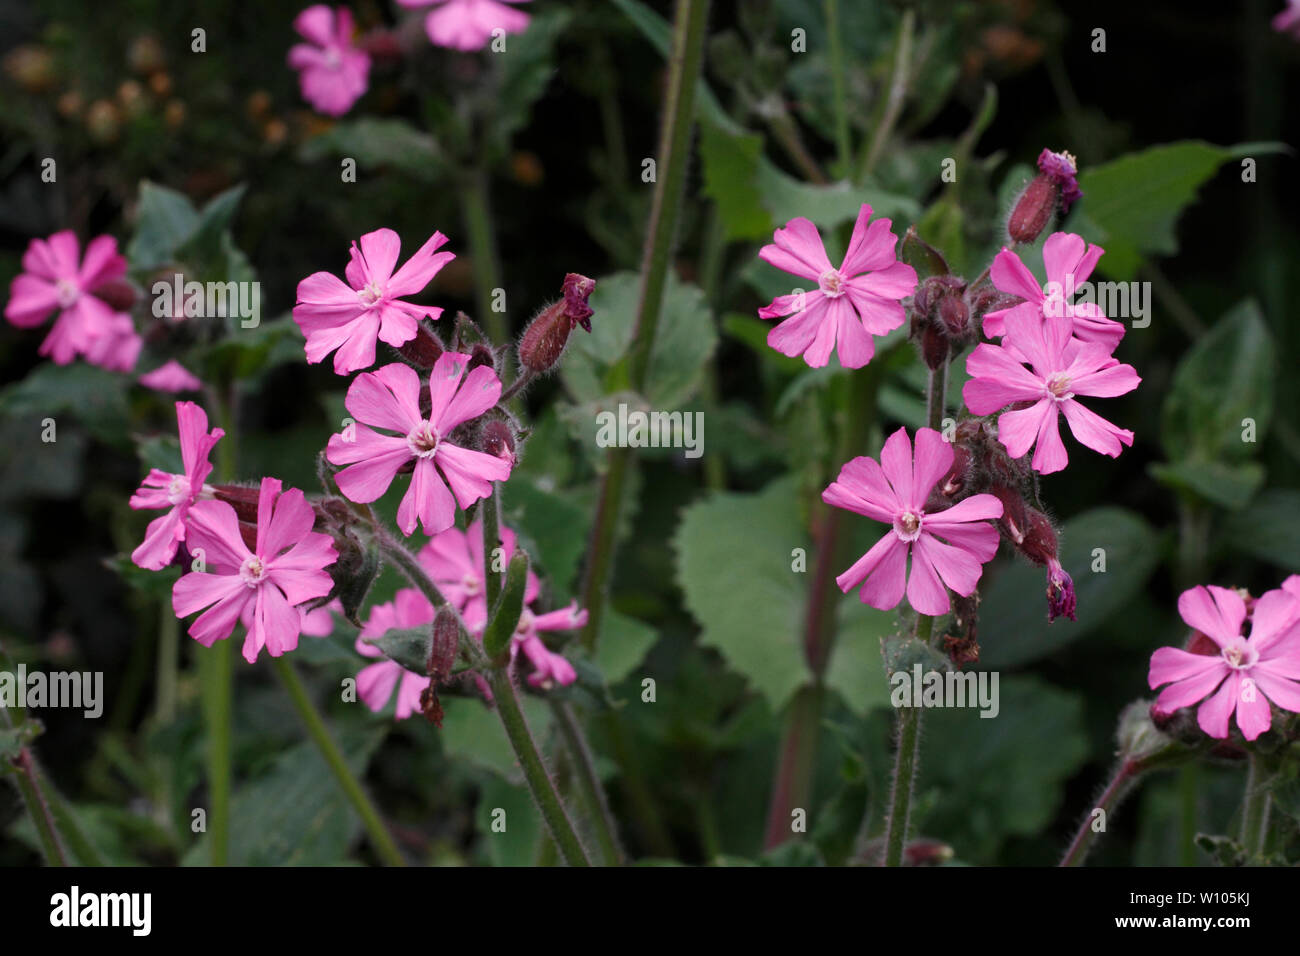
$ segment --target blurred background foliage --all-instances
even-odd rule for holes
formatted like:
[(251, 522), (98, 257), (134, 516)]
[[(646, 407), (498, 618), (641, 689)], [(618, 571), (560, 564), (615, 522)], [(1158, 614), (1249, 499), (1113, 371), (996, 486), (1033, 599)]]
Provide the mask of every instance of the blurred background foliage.
[[(1079, 621), (1047, 625), (1040, 572), (1004, 555), (986, 572), (980, 627), (982, 666), (1002, 671), (999, 719), (959, 711), (928, 716), (916, 820), (968, 864), (1053, 863), (1112, 760), (1117, 712), (1144, 691), (1150, 650), (1182, 639), (1174, 598), (1194, 582), (1267, 589), (1300, 567), (1300, 384), (1292, 374), (1300, 340), (1289, 284), (1300, 254), (1286, 211), (1299, 208), (1292, 153), (1262, 144), (1294, 143), (1300, 44), (1269, 29), (1272, 5), (1044, 1), (838, 3), (846, 111), (841, 125), (823, 2), (815, 0), (716, 1), (697, 107), (698, 130), (676, 262), (646, 395), (653, 407), (705, 411), (705, 458), (645, 449), (625, 521), (598, 666), (620, 706), (592, 711), (591, 732), (625, 838), (638, 859), (839, 864), (859, 858), (880, 828), (892, 723), (878, 650), (894, 618), (841, 600), (807, 837), (765, 852), (764, 826), (784, 709), (809, 675), (800, 644), (809, 576), (790, 573), (791, 549), (812, 547), (808, 508), (836, 468), (834, 434), (845, 416), (849, 377), (836, 367), (813, 371), (770, 350), (755, 311), (789, 282), (755, 257), (775, 226), (806, 215), (841, 249), (861, 201), (941, 248), (956, 271), (976, 274), (996, 251), (1004, 215), (1043, 146), (1076, 153), (1085, 197), (1064, 226), (1107, 248), (1102, 277), (1151, 283), (1151, 324), (1126, 336), (1121, 354), (1144, 382), (1107, 411), (1138, 440), (1117, 462), (1080, 452), (1043, 490), (1063, 528), (1063, 563), (1079, 585)], [(138, 283), (181, 263), (190, 278), (260, 280), (264, 324), (165, 343), (237, 400), (239, 474), (315, 488), (315, 455), (342, 416), (343, 379), (302, 359), (300, 334), (288, 318), (297, 281), (315, 270), (340, 271), (351, 239), (386, 225), (414, 244), (441, 228), (458, 254), (421, 299), (478, 315), (489, 265), (470, 253), (463, 196), (474, 181), (490, 183), (490, 216), (511, 333), (556, 294), (566, 270), (598, 277), (593, 335), (575, 337), (562, 373), (529, 392), (535, 428), (504, 495), (507, 514), (540, 564), (554, 603), (577, 593), (601, 459), (591, 437), (594, 412), (620, 401), (650, 189), (640, 163), (655, 152), (670, 4), (620, 0), (536, 0), (533, 25), (500, 56), (433, 49), (397, 6), (371, 0), (352, 4), (361, 29), (393, 28), (408, 54), (376, 62), (365, 97), (338, 122), (310, 112), (285, 61), (298, 2), (0, 2), (0, 279), (7, 288), (29, 239), (63, 229), (118, 236)], [(203, 730), (189, 638), (174, 687), (156, 669), (171, 579), (123, 564), (145, 523), (125, 505), (145, 467), (175, 455), (171, 401), (111, 372), (38, 360), (38, 335), (6, 327), (0, 344), (0, 642), (30, 668), (103, 670), (109, 704), (101, 721), (50, 710), (37, 749), (101, 859), (121, 864), (204, 862), (189, 811), (203, 802)], [(540, 827), (494, 718), (473, 700), (450, 700), (444, 731), (341, 704), (328, 690), (359, 667), (344, 627), (297, 651), (355, 769), (364, 771), (402, 846), (425, 862), (528, 863), (539, 859)], [(370, 860), (360, 829), (263, 663), (237, 669), (233, 863), (320, 863)], [(1098, 863), (1207, 862), (1192, 836), (1226, 829), (1240, 796), (1235, 771), (1201, 769), (1152, 780), (1114, 821)], [(898, 334), (878, 345), (879, 411), (862, 455), (900, 424), (921, 425), (924, 368)], [(34, 835), (9, 789), (0, 790), (0, 864), (36, 860)], [(917, 15), (902, 99), (889, 99), (904, 8)], [(540, 738), (555, 747), (544, 706), (528, 711)], [(42, 444), (34, 420), (57, 418), (58, 442)], [(490, 833), (491, 808), (507, 808), (509, 833)], [(357, 159), (357, 182), (340, 183), (340, 158)], [(40, 182), (42, 158), (58, 159), (57, 183)], [(190, 52), (191, 29), (206, 29), (207, 52)], [(398, 580), (385, 571), (373, 600), (389, 597)], [(1258, 442), (1240, 441), (1244, 417), (1256, 419)], [(642, 678), (656, 680), (656, 703), (641, 703)], [(1106, 573), (1089, 570), (1095, 547), (1107, 550)], [(958, 160), (955, 184), (938, 178), (948, 157)], [(1257, 160), (1256, 182), (1243, 182), (1241, 159)], [(794, 29), (806, 30), (806, 53), (790, 49)]]

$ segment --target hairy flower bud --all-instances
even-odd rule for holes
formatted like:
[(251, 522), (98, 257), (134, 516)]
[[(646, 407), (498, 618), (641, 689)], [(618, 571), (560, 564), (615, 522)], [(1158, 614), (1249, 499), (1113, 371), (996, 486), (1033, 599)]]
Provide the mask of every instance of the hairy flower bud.
[(590, 333), (590, 318), (593, 313), (587, 302), (595, 285), (595, 281), (575, 273), (568, 273), (563, 284), (563, 298), (542, 310), (533, 320), (525, 331), (519, 343), (518, 353), (522, 369), (535, 373), (545, 372), (555, 366), (563, 352), (571, 331), (578, 324)]
[(1007, 224), (1008, 235), (1014, 243), (1029, 243), (1035, 240), (1051, 220), (1059, 205), (1063, 213), (1067, 213), (1072, 204), (1083, 196), (1077, 182), (1077, 164), (1073, 156), (1067, 152), (1055, 153), (1044, 148), (1038, 159), (1039, 174), (1026, 186), (1014, 205)]
[(446, 604), (439, 608), (432, 625), (430, 648), (425, 671), (430, 678), (429, 684), (422, 692), (420, 698), (421, 710), (426, 719), (442, 729), (443, 711), (438, 694), (438, 688), (449, 682), (459, 651), (460, 626), (455, 612)]
[(479, 436), (479, 450), (505, 461), (513, 467), (516, 462), (516, 438), (512, 429), (506, 422), (499, 419), (493, 419), (484, 424)]
[(260, 491), (258, 487), (230, 484), (213, 486), (214, 499), (230, 504), (234, 509), (239, 520), (256, 524)]
[(964, 278), (948, 275), (936, 275), (922, 280), (912, 298), (912, 311), (911, 328), (912, 336), (918, 340), (922, 357), (929, 369), (938, 369), (948, 359), (952, 344), (965, 344), (969, 315), (969, 310), (962, 298), (965, 288)]
[(414, 365), (423, 369), (431, 369), (446, 349), (434, 333), (427, 328), (424, 322), (420, 322), (417, 326), (417, 332), (416, 337), (399, 347), (399, 352)]
[(490, 347), (483, 343), (475, 343), (471, 349), (469, 362), (467, 364), (467, 372), (479, 367), (486, 367), (496, 372), (496, 356)]

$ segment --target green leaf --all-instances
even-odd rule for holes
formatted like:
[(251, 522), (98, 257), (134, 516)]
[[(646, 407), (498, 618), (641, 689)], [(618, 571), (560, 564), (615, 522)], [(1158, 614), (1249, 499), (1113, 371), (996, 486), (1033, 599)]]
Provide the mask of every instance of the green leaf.
[(200, 223), (200, 217), (192, 202), (183, 194), (147, 180), (141, 180), (135, 233), (125, 249), (133, 271), (146, 271), (172, 263), (177, 249), (194, 234)]
[(1245, 508), (1225, 521), (1221, 530), (1226, 543), (1235, 550), (1273, 564), (1283, 575), (1300, 570), (1300, 489), (1268, 489)]
[(1179, 250), (1174, 228), (1183, 209), (1195, 200), (1200, 187), (1214, 175), (1225, 162), (1280, 151), (1280, 144), (1259, 143), (1222, 147), (1200, 141), (1190, 140), (1159, 146), (1120, 157), (1102, 165), (1083, 169), (1078, 178), (1084, 197), (1066, 228), (1083, 234), (1107, 250), (1097, 267), (1100, 272), (1121, 280), (1132, 280), (1143, 258), (1150, 255), (1172, 255)]
[(731, 135), (707, 124), (701, 127), (700, 151), (704, 177), (703, 193), (715, 201), (727, 240), (768, 238), (772, 230), (772, 216), (764, 207), (762, 195), (755, 181), (763, 146), (763, 138), (756, 134)]
[(1232, 510), (1238, 510), (1247, 504), (1263, 484), (1265, 477), (1265, 467), (1255, 462), (1231, 464), (1190, 460), (1173, 464), (1152, 463), (1148, 468), (1152, 476), (1167, 486), (1193, 495), (1205, 501)]
[(379, 638), (366, 638), (364, 642), (379, 649), (384, 655), (404, 668), (417, 674), (427, 674), (431, 642), (430, 625), (420, 627), (388, 630)]
[[(313, 743), (303, 742), (280, 754), (268, 772), (238, 789), (232, 802), (231, 817), (240, 824), (230, 829), (229, 863), (238, 866), (333, 865), (346, 858), (348, 847), (360, 833), (360, 823), (328, 767)], [(337, 727), (335, 731), (349, 769), (360, 777), (389, 728), (385, 726)], [(184, 858), (185, 865), (206, 865), (210, 858), (206, 835)]]
[[(625, 359), (630, 345), (640, 291), (640, 278), (636, 273), (622, 272), (598, 279), (590, 303), (595, 313), (592, 333), (573, 332), (562, 364), (562, 376), (569, 391), (579, 403), (591, 402), (627, 387)], [(717, 343), (717, 333), (701, 289), (669, 275), (647, 374), (645, 397), (654, 409), (674, 409), (690, 398), (699, 385), (700, 377)]]
[(505, 585), (498, 600), (491, 619), (484, 630), (483, 645), (489, 657), (495, 660), (506, 653), (512, 636), (518, 624), (524, 603), (528, 572), (528, 557), (526, 552), (518, 549), (511, 560), (507, 570)]
[(195, 369), (199, 377), (207, 381), (223, 381), (236, 380), (247, 384), (270, 369), (279, 365), (302, 361), (303, 353), (303, 335), (294, 321), (288, 315), (261, 322), (254, 328), (244, 329), (237, 324), (225, 337), (210, 347), (201, 347), (188, 357), (186, 367)]
[(475, 817), (480, 839), (493, 866), (530, 867), (536, 863), (538, 842), (547, 838), (537, 807), (526, 786), (508, 783), (499, 777), (486, 777), (483, 781)]
[[(773, 709), (780, 709), (811, 676), (803, 651), (809, 573), (795, 571), (793, 549), (811, 547), (799, 515), (797, 482), (791, 477), (773, 482), (758, 494), (717, 494), (687, 507), (673, 542), (677, 553), (677, 580), (684, 593), (686, 606), (703, 628), (699, 642), (720, 651), (730, 667), (746, 677), (756, 691), (766, 697)], [(888, 696), (880, 661), (878, 638), (892, 627), (893, 615), (863, 607), (854, 599), (846, 597), (837, 609), (841, 626), (828, 680), (856, 711), (885, 703)]]
[(310, 162), (329, 156), (352, 158), (362, 170), (395, 169), (421, 179), (429, 180), (438, 178), (445, 172), (446, 162), (435, 140), (403, 120), (367, 116), (335, 124), (326, 132), (303, 143), (298, 155), (300, 160)]
[[(1122, 610), (1142, 589), (1161, 558), (1156, 531), (1135, 513), (1120, 508), (1106, 507), (1087, 511), (1066, 522), (1060, 537), (1060, 561), (1073, 579), (1077, 598), (1077, 622), (1061, 617), (1049, 625), (1047, 615), (1045, 570), (1019, 562), (987, 570), (982, 582), (978, 629), (982, 667), (1009, 668), (1023, 665), (1053, 653), (1098, 628), (1111, 615)], [(1094, 549), (1104, 549), (1105, 572), (1091, 570), (1101, 565)]]
[(183, 261), (197, 260), (206, 263), (224, 260), (227, 250), (224, 241), (229, 234), (235, 213), (246, 190), (246, 184), (240, 184), (224, 191), (209, 201), (203, 208), (193, 229), (175, 249), (176, 256)]
[(552, 9), (533, 16), (527, 30), (520, 34), (508, 37), (506, 55), (492, 58), (502, 64), (501, 80), (495, 96), (496, 113), (490, 128), (494, 136), (504, 145), (515, 132), (527, 124), (534, 103), (543, 95), (556, 71), (555, 46), (570, 17), (570, 10)]
[(920, 205), (910, 197), (894, 194), (873, 186), (855, 186), (845, 182), (822, 186), (808, 184), (793, 178), (766, 160), (760, 160), (756, 174), (756, 183), (762, 195), (764, 207), (771, 213), (774, 224), (781, 225), (797, 217), (805, 217), (824, 230), (855, 220), (863, 203), (872, 206), (872, 220), (884, 217), (914, 219), (920, 212)]
[(126, 393), (130, 380), (126, 376), (82, 363), (62, 365), (47, 363), (37, 367), (24, 379), (0, 391), (0, 416), (27, 419), (38, 433), (44, 418), (57, 416), (66, 414), (83, 425), (99, 440), (127, 451), (130, 447)]
[(581, 558), (587, 547), (587, 536), (591, 517), (590, 510), (579, 506), (568, 496), (545, 490), (536, 482), (531, 481), (525, 476), (516, 478), (513, 474), (511, 480), (503, 489), (503, 498), (510, 526), (518, 531), (534, 546), (529, 552), (539, 556), (539, 563), (557, 594), (566, 596), (571, 592)]
[(927, 710), (924, 723), (925, 751), (916, 794), (922, 806), (932, 797), (932, 809), (917, 822), (919, 831), (941, 834), (961, 859), (979, 863), (994, 863), (999, 846), (1010, 836), (1037, 837), (1051, 822), (1062, 802), (1065, 782), (1080, 768), (1089, 753), (1082, 698), (1033, 678), (1000, 676), (997, 691), (999, 710), (997, 718), (981, 718), (978, 707)]
[(596, 662), (607, 684), (615, 684), (633, 671), (643, 660), (658, 638), (658, 631), (650, 625), (612, 609), (608, 609), (602, 621), (602, 635), (596, 654)]
[[(482, 701), (477, 699), (444, 697), (442, 701), (444, 708), (444, 719), (439, 739), (447, 756), (463, 760), (491, 771), (506, 781), (522, 784), (523, 780), (516, 758), (497, 714)], [(521, 704), (534, 740), (546, 740), (551, 719), (550, 709), (546, 702), (534, 695), (521, 694)]]
[[(1252, 457), (1272, 418), (1275, 371), (1275, 345), (1257, 305), (1248, 299), (1234, 307), (1211, 328), (1179, 362), (1163, 404), (1161, 438), (1166, 453), (1172, 461), (1239, 462)], [(1248, 418), (1254, 423), (1255, 442), (1243, 441)]]

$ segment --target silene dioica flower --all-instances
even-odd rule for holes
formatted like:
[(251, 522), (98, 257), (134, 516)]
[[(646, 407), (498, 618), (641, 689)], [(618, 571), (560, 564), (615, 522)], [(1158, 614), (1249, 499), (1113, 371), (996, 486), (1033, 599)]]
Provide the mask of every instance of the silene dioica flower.
[(327, 460), (336, 465), (348, 465), (335, 475), (341, 492), (352, 501), (364, 503), (377, 501), (403, 467), (413, 462), (410, 485), (398, 509), (398, 527), (409, 536), (419, 520), (426, 534), (436, 534), (454, 524), (456, 503), (463, 509), (491, 493), (491, 482), (508, 479), (512, 467), (509, 460), (455, 444), (450, 437), (457, 427), (483, 414), (498, 402), (502, 385), (493, 368), (480, 364), (466, 374), (470, 359), (468, 354), (445, 352), (439, 357), (428, 378), (429, 414), (421, 414), (421, 381), (417, 371), (398, 362), (355, 377), (345, 401), (348, 411), (361, 423), (329, 438)]
[(934, 616), (947, 613), (951, 606), (945, 585), (961, 596), (974, 594), (983, 567), (996, 553), (1000, 534), (989, 521), (1001, 517), (1004, 505), (993, 494), (975, 494), (949, 507), (931, 507), (931, 491), (953, 466), (954, 448), (934, 429), (917, 429), (915, 457), (905, 429), (900, 428), (885, 442), (879, 462), (863, 456), (848, 462), (822, 496), (827, 504), (861, 514), (891, 526), (890, 530), (861, 558), (835, 580), (844, 593), (861, 584), (860, 600), (883, 611), (897, 606), (906, 592), (910, 604), (917, 613)]
[(260, 486), (256, 525), (247, 541), (234, 507), (224, 501), (208, 500), (196, 503), (190, 510), (186, 543), (192, 555), (201, 549), (203, 562), (210, 570), (189, 572), (180, 578), (173, 587), (173, 609), (181, 619), (206, 608), (191, 625), (188, 633), (206, 647), (230, 636), (240, 619), (248, 623), (242, 653), (247, 662), (254, 663), (263, 647), (275, 658), (296, 648), (301, 628), (302, 615), (297, 605), (328, 595), (333, 583), (326, 569), (339, 557), (329, 535), (312, 531), (316, 513), (298, 488), (282, 492), (279, 479), (264, 478)]
[(416, 337), (420, 318), (438, 319), (443, 309), (404, 302), (404, 297), (418, 294), (455, 254), (437, 251), (448, 239), (438, 231), (399, 269), (394, 272), (402, 243), (397, 233), (385, 227), (364, 235), (353, 246), (345, 273), (347, 284), (328, 272), (317, 272), (299, 282), (293, 316), (306, 338), (306, 355), (309, 363), (320, 363), (329, 352), (335, 352), (334, 371), (342, 376), (375, 364), (377, 339), (397, 348)]
[(294, 29), (309, 42), (293, 45), (287, 56), (289, 66), (299, 71), (302, 95), (318, 112), (336, 117), (345, 114), (367, 89), (371, 62), (368, 54), (353, 44), (354, 23), (351, 12), (345, 6), (333, 11), (323, 3), (303, 10), (294, 20)]
[[(1167, 684), (1153, 705), (1153, 714), (1165, 715), (1200, 702), (1196, 723), (1209, 737), (1227, 738), (1230, 718), (1235, 714), (1236, 723), (1245, 739), (1252, 742), (1272, 726), (1271, 703), (1287, 711), (1300, 712), (1300, 606), (1296, 594), (1281, 588), (1263, 594), (1249, 610), (1240, 592), (1218, 586), (1198, 586), (1183, 593), (1177, 602), (1181, 617), (1197, 633), (1187, 650), (1163, 646), (1151, 656), (1148, 684), (1154, 689)], [(1249, 634), (1242, 632), (1249, 620)]]
[(513, 6), (531, 0), (397, 0), (401, 6), (412, 8), (435, 7), (427, 14), (424, 25), (429, 39), (434, 45), (466, 51), (482, 49), (492, 40), (494, 31), (499, 30), (506, 34), (523, 32), (530, 21), (529, 15)]
[(224, 435), (224, 429), (215, 428), (209, 433), (207, 413), (193, 402), (176, 402), (176, 411), (183, 468), (183, 474), (172, 474), (154, 468), (128, 502), (132, 509), (168, 509), (166, 514), (149, 522), (143, 542), (132, 552), (132, 560), (137, 566), (156, 571), (170, 564), (175, 556), (180, 542), (186, 540), (187, 517), (190, 509), (200, 497), (212, 498), (212, 489), (204, 483), (213, 469), (208, 457), (214, 446)]
[(901, 301), (912, 294), (918, 281), (914, 268), (897, 260), (891, 219), (871, 221), (871, 206), (862, 205), (847, 251), (838, 269), (832, 266), (815, 225), (806, 218), (795, 218), (774, 233), (774, 243), (764, 246), (758, 255), (769, 264), (816, 284), (813, 289), (778, 297), (758, 312), (763, 319), (790, 316), (770, 331), (767, 344), (788, 357), (802, 355), (810, 367), (825, 367), (833, 350), (844, 368), (857, 369), (867, 364), (874, 355), (873, 336), (883, 335), (902, 325), (906, 316)]
[[(41, 324), (53, 313), (59, 313), (54, 325), (39, 349), (39, 354), (50, 357), (56, 364), (67, 364), (77, 356), (90, 354), (102, 336), (120, 337), (123, 331), (116, 310), (97, 295), (124, 278), (127, 268), (126, 259), (118, 253), (116, 240), (110, 236), (98, 236), (86, 246), (84, 259), (80, 258), (78, 241), (72, 230), (63, 230), (45, 239), (32, 239), (22, 259), (23, 271), (13, 279), (4, 317), (19, 328), (32, 328)], [(107, 357), (100, 352), (97, 357), (102, 361)]]

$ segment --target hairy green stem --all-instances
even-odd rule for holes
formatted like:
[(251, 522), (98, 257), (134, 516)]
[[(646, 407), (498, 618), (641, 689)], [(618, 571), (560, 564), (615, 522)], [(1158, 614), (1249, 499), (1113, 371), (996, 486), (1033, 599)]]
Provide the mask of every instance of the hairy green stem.
[[(472, 667), (485, 677), (493, 693), (495, 709), (525, 777), (526, 782), (550, 834), (568, 865), (591, 865), (552, 780), (546, 770), (529, 729), (507, 666), (494, 668), (482, 647), (461, 621), (461, 651)], [(446, 605), (446, 600), (414, 555), (376, 522), (374, 526), (375, 539), (382, 552), (397, 565), (413, 586), (422, 592), (436, 608)]]
[[(898, 747), (896, 751), (886, 829), (884, 865), (888, 867), (901, 866), (910, 820), (911, 802), (919, 765), (919, 750), (922, 709), (919, 705), (899, 708), (898, 731)], [(917, 623), (916, 638), (923, 643), (928, 643), (933, 629), (934, 617), (920, 616)]]
[(348, 765), (342, 752), (330, 733), (323, 719), (290, 661), (284, 656), (272, 658), (272, 666), (286, 691), (308, 733), (342, 790), (361, 820), (379, 857), (389, 866), (405, 866), (406, 862), (385, 826), (377, 809)]
[[(1097, 800), (1094, 809), (1104, 811), (1106, 824), (1119, 803), (1129, 792), (1142, 771), (1136, 763), (1126, 760), (1120, 764)], [(1089, 812), (1081, 822), (1059, 865), (1063, 867), (1074, 867), (1082, 864), (1100, 832), (1104, 832), (1104, 826), (1097, 829), (1095, 812)]]
[(604, 788), (596, 769), (593, 755), (580, 724), (568, 702), (552, 699), (551, 708), (570, 758), (576, 782), (586, 804), (596, 840), (599, 846), (604, 864), (612, 866), (622, 865), (625, 855), (619, 842), (616, 822), (611, 814)]
[(227, 861), (231, 797), (231, 778), (233, 687), (233, 641), (217, 641), (211, 648), (202, 649), (197, 658), (201, 689), (201, 702), (207, 734), (208, 809), (207, 818), (211, 866), (224, 866)]
[(1261, 855), (1266, 846), (1270, 808), (1269, 770), (1259, 754), (1250, 754), (1244, 793), (1244, 801), (1240, 842), (1251, 858)]
[(11, 762), (14, 778), (36, 830), (47, 865), (56, 866), (68, 866), (68, 861), (52, 811), (41, 788), (37, 769), (29, 749), (24, 747)]
[(503, 585), (502, 581), (505, 561), (502, 559), (502, 570), (498, 571), (493, 568), (497, 549), (503, 547), (500, 535), (499, 483), (493, 481), (490, 495), (479, 503), (479, 512), (482, 518), (484, 591), (487, 611), (490, 615), (494, 610)]
[[(644, 389), (672, 257), (678, 217), (687, 177), (690, 142), (694, 124), (694, 95), (701, 68), (709, 0), (678, 0), (674, 22), (672, 47), (668, 65), (668, 81), (658, 151), (658, 175), (643, 252), (640, 290), (631, 334), (632, 348), (629, 363), (630, 389), (639, 393)], [(616, 539), (616, 527), (630, 465), (628, 448), (615, 448), (610, 451), (607, 469), (602, 482), (583, 589), (583, 603), (590, 616), (581, 636), (585, 647), (594, 648), (599, 637)]]

